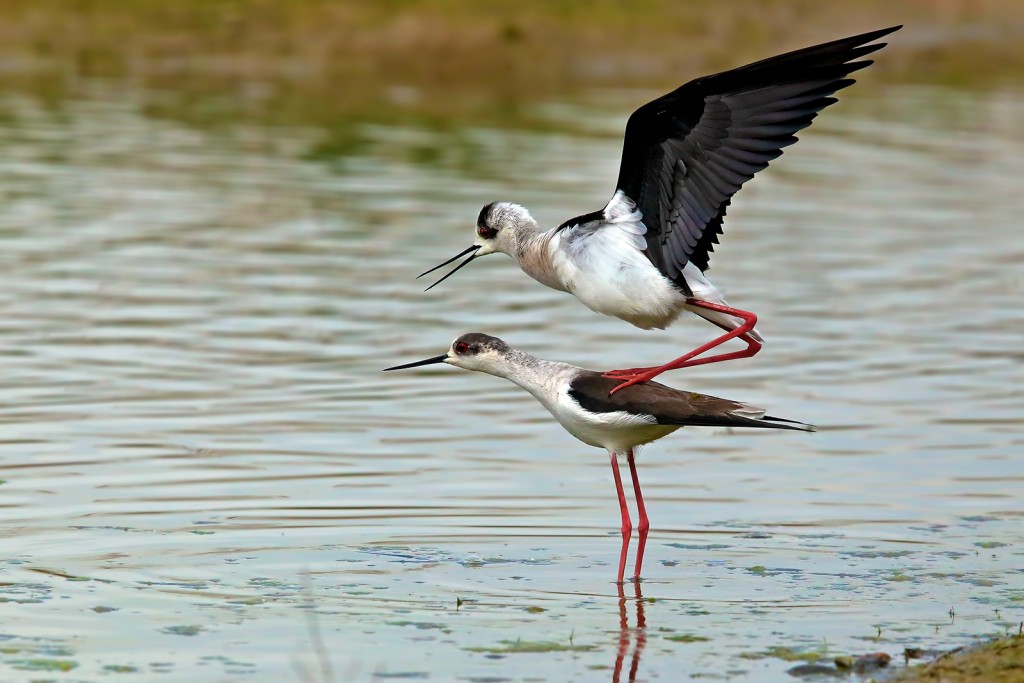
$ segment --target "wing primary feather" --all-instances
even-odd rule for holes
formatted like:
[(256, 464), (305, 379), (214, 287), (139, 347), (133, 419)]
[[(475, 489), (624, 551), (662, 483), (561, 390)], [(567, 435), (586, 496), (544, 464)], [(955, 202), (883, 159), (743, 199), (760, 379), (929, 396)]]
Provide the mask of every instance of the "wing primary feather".
[(836, 102), (835, 93), (855, 83), (851, 75), (873, 63), (864, 57), (884, 48), (885, 42), (873, 42), (901, 28), (894, 26), (796, 50), (723, 72), (697, 78), (638, 108), (627, 121), (617, 189), (636, 202), (646, 228), (647, 254), (652, 263), (686, 290), (688, 286), (677, 279), (690, 260), (703, 270), (707, 268), (709, 256), (721, 232), (725, 213), (735, 192), (797, 140), (796, 134), (811, 125), (819, 113)]

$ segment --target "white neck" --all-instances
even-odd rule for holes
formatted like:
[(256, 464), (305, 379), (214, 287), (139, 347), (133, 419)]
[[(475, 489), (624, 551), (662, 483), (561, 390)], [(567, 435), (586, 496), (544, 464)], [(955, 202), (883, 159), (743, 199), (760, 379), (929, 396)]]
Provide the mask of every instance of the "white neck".
[(556, 271), (550, 248), (554, 235), (554, 231), (543, 232), (534, 226), (520, 228), (516, 236), (516, 244), (511, 256), (525, 273), (546, 286), (561, 291), (567, 291)]
[(499, 360), (482, 371), (509, 380), (527, 391), (547, 406), (557, 400), (558, 388), (562, 383), (581, 369), (565, 363), (543, 360), (517, 350), (511, 349)]

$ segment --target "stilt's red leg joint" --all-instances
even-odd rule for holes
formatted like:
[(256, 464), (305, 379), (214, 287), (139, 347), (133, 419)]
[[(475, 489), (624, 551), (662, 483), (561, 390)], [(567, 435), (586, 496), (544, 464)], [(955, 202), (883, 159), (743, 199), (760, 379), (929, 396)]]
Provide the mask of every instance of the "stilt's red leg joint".
[(648, 519), (644, 502), (636, 469), (633, 449), (627, 452), (627, 458), (639, 514), (638, 533), (638, 546), (633, 581), (639, 582), (640, 578), (644, 552), (650, 525)]
[[(744, 321), (740, 326), (684, 355), (677, 359), (661, 366), (649, 368), (636, 368), (629, 370), (606, 371), (605, 376), (626, 381), (611, 390), (610, 395), (632, 385), (646, 382), (667, 371), (741, 358), (750, 357), (757, 354), (762, 347), (762, 343), (748, 334), (756, 326), (757, 316), (751, 312), (733, 308), (719, 304), (695, 299), (687, 299), (689, 305), (719, 312), (739, 318)], [(702, 354), (734, 338), (739, 338), (747, 343), (747, 348), (739, 351), (716, 355), (706, 358), (696, 358)]]

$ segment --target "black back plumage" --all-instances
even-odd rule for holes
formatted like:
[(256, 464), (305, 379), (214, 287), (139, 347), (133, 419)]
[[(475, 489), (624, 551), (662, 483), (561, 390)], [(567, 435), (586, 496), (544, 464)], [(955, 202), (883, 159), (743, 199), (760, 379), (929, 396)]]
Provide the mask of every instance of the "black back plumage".
[(583, 409), (593, 413), (623, 412), (653, 417), (659, 424), (689, 426), (713, 426), (759, 428), (814, 431), (811, 425), (765, 415), (757, 417), (758, 409), (744, 403), (693, 392), (681, 391), (656, 382), (633, 385), (610, 395), (611, 390), (623, 382), (593, 371), (584, 371), (572, 380), (568, 393)]
[(689, 261), (705, 271), (732, 196), (751, 178), (797, 139), (794, 134), (810, 125), (818, 112), (838, 101), (831, 95), (855, 82), (848, 75), (873, 63), (869, 60), (854, 61), (883, 47), (886, 43), (866, 44), (901, 28), (897, 26), (794, 51), (725, 72), (699, 78), (637, 109), (627, 123), (617, 188), (637, 203), (648, 231), (646, 255), (660, 271), (685, 289), (680, 272)]

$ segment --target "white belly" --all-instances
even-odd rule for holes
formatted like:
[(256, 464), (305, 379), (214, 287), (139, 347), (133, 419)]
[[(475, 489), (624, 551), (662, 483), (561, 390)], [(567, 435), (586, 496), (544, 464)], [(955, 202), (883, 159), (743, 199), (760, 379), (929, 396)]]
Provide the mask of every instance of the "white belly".
[(638, 446), (657, 440), (679, 429), (678, 425), (660, 425), (647, 418), (625, 412), (591, 413), (584, 411), (566, 392), (559, 396), (557, 407), (546, 406), (552, 414), (567, 431), (582, 442), (614, 452), (623, 453)]
[[(742, 319), (722, 313), (688, 305), (688, 297), (652, 265), (642, 253), (636, 252), (635, 256), (608, 265), (592, 261), (572, 267), (573, 277), (568, 279), (568, 290), (593, 311), (624, 320), (642, 329), (664, 329), (671, 325), (685, 311), (689, 311), (726, 329), (735, 329), (744, 323)], [(729, 306), (722, 294), (693, 263), (687, 263), (682, 274), (695, 299)], [(763, 338), (753, 329), (750, 335), (763, 343)]]
[(622, 319), (642, 329), (665, 328), (672, 324), (684, 309), (686, 296), (657, 270), (640, 251), (629, 253), (608, 254), (600, 252), (592, 252), (587, 259), (578, 259), (573, 265), (571, 275), (567, 280), (570, 292), (589, 308), (600, 313)]
[[(673, 323), (686, 309), (729, 329), (737, 328), (743, 321), (721, 313), (687, 306), (687, 295), (659, 271), (644, 254), (646, 229), (639, 220), (638, 214), (630, 214), (599, 225), (592, 223), (562, 232), (547, 232), (538, 250), (520, 257), (520, 266), (535, 279), (550, 287), (571, 293), (591, 310), (624, 320), (642, 329), (664, 329)], [(693, 263), (684, 265), (682, 274), (695, 299), (726, 305), (721, 293)]]

